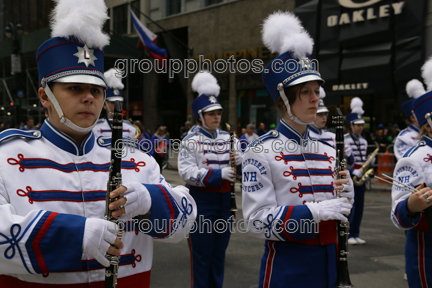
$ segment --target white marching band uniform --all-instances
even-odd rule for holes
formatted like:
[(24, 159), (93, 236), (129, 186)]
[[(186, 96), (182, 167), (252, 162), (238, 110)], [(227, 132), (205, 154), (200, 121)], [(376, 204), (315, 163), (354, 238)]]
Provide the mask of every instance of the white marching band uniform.
[[(103, 287), (105, 280), (105, 265), (110, 265), (105, 253), (116, 239), (115, 223), (104, 220), (108, 179), (111, 162), (111, 137), (97, 139), (92, 131), (97, 121), (96, 113), (100, 113), (105, 88), (103, 47), (109, 42), (109, 36), (100, 32), (104, 22), (108, 17), (106, 4), (101, 0), (61, 0), (56, 2), (52, 22), (52, 38), (42, 43), (37, 52), (41, 101), (48, 106), (51, 122), (47, 118), (39, 131), (35, 130), (24, 131), (11, 128), (0, 133), (0, 209), (2, 217), (0, 224), (0, 287), (32, 287), (36, 288), (55, 287)], [(127, 189), (122, 195), (127, 200), (124, 205), (125, 213), (118, 218), (124, 220), (123, 246), (118, 271), (118, 287), (149, 287), (153, 253), (153, 239), (168, 242), (180, 242), (192, 227), (185, 222), (194, 220), (197, 212), (195, 202), (184, 186), (172, 188), (159, 173), (159, 167), (153, 158), (138, 149), (130, 149), (122, 157), (122, 182)], [(90, 109), (92, 125), (84, 127), (77, 115), (85, 109)], [(77, 137), (85, 137), (80, 145), (72, 138), (55, 127), (72, 129)], [(60, 104), (53, 91), (62, 91), (64, 99), (71, 100), (73, 96), (78, 107), (67, 107), (71, 103), (65, 100)], [(150, 212), (149, 220), (142, 218)]]
[[(0, 224), (0, 256), (1, 273), (12, 276), (23, 281), (48, 284), (63, 284), (82, 283), (86, 288), (89, 282), (105, 281), (105, 268), (89, 255), (82, 252), (83, 235), (86, 218), (102, 218), (104, 214), (110, 155), (110, 139), (97, 142), (92, 132), (79, 148), (72, 139), (56, 129), (46, 120), (40, 131), (7, 130), (0, 134), (0, 201), (3, 218)], [(163, 226), (164, 221), (176, 220), (178, 224), (164, 229), (148, 231), (138, 231), (140, 222), (130, 219), (126, 223), (126, 231), (122, 239), (124, 245), (120, 261), (119, 278), (126, 277), (126, 283), (137, 281), (149, 282), (152, 259), (153, 239), (169, 242), (178, 242), (187, 235), (189, 226), (183, 226), (182, 222), (195, 218), (196, 212), (194, 201), (185, 187), (180, 186), (172, 188), (159, 173), (159, 167), (153, 158), (137, 149), (122, 159), (122, 175), (123, 183), (136, 182), (142, 183), (150, 193), (152, 203), (151, 218), (152, 227)]]
[[(93, 129), (96, 139), (100, 137), (101, 136), (107, 137), (111, 137), (112, 132), (111, 128), (112, 124), (112, 119), (109, 119), (110, 123), (108, 123), (107, 119), (99, 119), (97, 123)], [(129, 139), (135, 139), (136, 133), (136, 129), (134, 125), (128, 121), (127, 120), (123, 120), (123, 137)]]
[[(215, 192), (228, 192), (231, 188), (231, 183), (227, 180), (222, 180), (220, 170), (225, 167), (229, 167), (230, 134), (217, 128), (215, 135), (211, 135), (208, 131), (198, 126), (195, 131), (186, 136), (183, 140), (178, 163), (178, 169), (180, 177), (189, 185), (197, 189), (203, 188), (205, 190), (211, 189), (211, 187), (217, 187)], [(234, 146), (236, 150), (237, 159), (241, 159), (242, 155), (240, 151), (240, 144), (238, 139), (234, 137)], [(240, 165), (242, 160), (235, 164)], [(224, 188), (223, 191), (218, 191)]]
[[(426, 219), (426, 214), (422, 211), (415, 213), (409, 213), (408, 206), (408, 200), (413, 192), (400, 185), (395, 184), (392, 188), (392, 204), (391, 219), (396, 227), (403, 230), (407, 230), (406, 236), (405, 255), (405, 267), (409, 288), (417, 288), (432, 287), (432, 235)], [(432, 139), (426, 129), (426, 131), (416, 145), (410, 148), (396, 164), (394, 171), (393, 178), (407, 186), (414, 187), (424, 184), (424, 187), (432, 187), (432, 180), (431, 176), (432, 170)], [(425, 92), (422, 84), (418, 85), (416, 90), (423, 90), (424, 94), (406, 102), (411, 105), (406, 105), (404, 111), (407, 117), (413, 113), (418, 123), (419, 127), (426, 125), (432, 126), (430, 115), (432, 111), (432, 60), (430, 59), (422, 66), (422, 76), (428, 88), (428, 92)], [(432, 199), (430, 191), (420, 196), (424, 199), (412, 199), (418, 205), (423, 201), (429, 204)]]
[(310, 126), (309, 127), (309, 134), (311, 138), (315, 138), (325, 142), (329, 144), (330, 146), (335, 147), (336, 147), (335, 137), (335, 133), (332, 132), (324, 129), (317, 129), (316, 127)]
[[(321, 283), (322, 287), (331, 287), (336, 280), (336, 272), (334, 264), (336, 252), (337, 230), (335, 220), (321, 221), (324, 219), (314, 218), (315, 213), (311, 212), (312, 206), (318, 202), (335, 198), (334, 188), (335, 184), (334, 172), (336, 160), (336, 154), (335, 149), (325, 142), (310, 137), (308, 130), (303, 137), (282, 119), (276, 130), (271, 131), (254, 141), (248, 148), (244, 155), (242, 166), (243, 212), (244, 218), (248, 220), (249, 235), (258, 238), (267, 240), (265, 244), (266, 251), (261, 263), (261, 274), (260, 287), (283, 287), (276, 284), (284, 279), (282, 275), (290, 275), (292, 287), (308, 287), (312, 283)], [(302, 272), (310, 270), (310, 259), (328, 267), (328, 271), (314, 271), (315, 278), (304, 277)], [(352, 181), (345, 190), (352, 193), (343, 193), (345, 197), (353, 197)], [(282, 259), (285, 267), (278, 267), (276, 263)], [(281, 274), (271, 273), (278, 270)], [(282, 147), (290, 147), (289, 151)]]
[(398, 161), (400, 160), (409, 149), (417, 144), (419, 140), (415, 138), (417, 138), (419, 134), (419, 128), (414, 125), (411, 124), (406, 128), (401, 131), (398, 135), (395, 141), (394, 148), (394, 153), (397, 160)]
[[(416, 124), (411, 124), (406, 128), (401, 131), (398, 135), (395, 140), (394, 147), (394, 153), (397, 160), (400, 160), (409, 149), (418, 143), (419, 128), (417, 127), (418, 123), (414, 123)], [(420, 81), (416, 79), (411, 79), (406, 85), (406, 90), (407, 94), (411, 99), (407, 101), (402, 104), (402, 109), (405, 115), (409, 119), (413, 114), (413, 109), (412, 105), (413, 101), (422, 95), (426, 92), (423, 85)]]
[[(408, 230), (405, 248), (406, 273), (408, 277), (409, 287), (430, 287), (432, 284), (432, 274), (430, 273), (432, 266), (432, 257), (429, 256), (432, 251), (432, 238), (426, 222), (425, 213), (417, 213), (416, 217), (412, 218), (408, 215), (407, 204), (408, 198), (411, 194), (411, 191), (393, 185), (392, 192), (392, 204), (391, 219), (396, 227), (403, 230)], [(432, 187), (432, 180), (430, 176), (432, 172), (432, 139), (428, 136), (423, 136), (421, 140), (414, 146), (396, 163), (393, 178), (409, 186), (416, 187), (424, 182), (426, 187)]]

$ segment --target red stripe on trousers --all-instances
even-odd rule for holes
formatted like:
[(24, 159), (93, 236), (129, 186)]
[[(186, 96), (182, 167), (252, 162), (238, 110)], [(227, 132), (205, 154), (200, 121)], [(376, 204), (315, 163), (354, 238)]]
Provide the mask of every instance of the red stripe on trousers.
[(274, 242), (270, 242), (270, 241), (268, 242), (270, 253), (269, 251), (269, 255), (267, 259), (265, 275), (263, 288), (267, 288), (270, 287), (270, 283), (272, 271), (272, 267), (274, 258), (275, 251), (274, 246)]
[[(63, 287), (68, 288), (105, 288), (105, 281), (94, 282), (90, 283), (66, 284), (48, 284), (28, 282), (17, 279), (17, 278), (5, 275), (0, 275), (0, 287), (11, 288), (50, 288), (59, 288)], [(125, 277), (119, 278), (116, 288), (150, 288), (150, 280), (151, 270)]]

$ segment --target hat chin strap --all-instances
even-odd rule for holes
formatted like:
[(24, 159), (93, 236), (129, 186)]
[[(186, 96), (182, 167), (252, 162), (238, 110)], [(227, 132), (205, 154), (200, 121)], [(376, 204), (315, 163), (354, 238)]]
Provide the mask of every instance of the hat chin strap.
[(430, 126), (432, 129), (432, 125), (431, 114), (430, 113), (426, 113), (425, 117), (427, 121), (427, 122)]
[(291, 120), (298, 124), (303, 125), (313, 125), (314, 123), (314, 121), (308, 123), (301, 121), (298, 117), (294, 116), (291, 112), (289, 103), (287, 97), (284, 92), (284, 88), (282, 83), (279, 83), (277, 87), (277, 88), (279, 91), (279, 93), (286, 107), (289, 118)]
[(78, 132), (88, 132), (92, 130), (96, 124), (98, 120), (97, 118), (95, 121), (91, 126), (87, 127), (82, 127), (78, 126), (75, 124), (64, 115), (62, 110), (57, 100), (51, 90), (48, 84), (45, 84), (43, 88), (44, 88), (45, 92), (50, 100), (53, 104), (56, 111), (59, 117), (61, 123), (74, 130)]
[(200, 110), (199, 109), (198, 113), (200, 116), (202, 124), (203, 127), (209, 130), (211, 130), (205, 123), (204, 118), (202, 114), (202, 111)]

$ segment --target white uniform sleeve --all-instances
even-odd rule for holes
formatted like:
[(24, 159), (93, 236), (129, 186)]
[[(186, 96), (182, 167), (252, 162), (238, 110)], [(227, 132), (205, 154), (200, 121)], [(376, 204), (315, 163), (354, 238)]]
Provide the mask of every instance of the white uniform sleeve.
[[(187, 146), (188, 140), (182, 142), (182, 145), (178, 159), (178, 169), (180, 177), (188, 184), (201, 187), (208, 186), (204, 182), (208, 173), (210, 169), (203, 168), (199, 168), (197, 164), (197, 159), (195, 155), (196, 151), (190, 150)], [(193, 146), (195, 150), (197, 146)], [(220, 182), (222, 181), (220, 178)]]
[(394, 146), (394, 152), (395, 156), (397, 159), (398, 162), (403, 156), (411, 147), (406, 143), (404, 142), (403, 135), (397, 137)]
[(154, 167), (152, 170), (154, 181), (152, 184), (143, 184), (150, 193), (152, 203), (151, 212), (151, 219), (146, 223), (150, 224), (143, 231), (141, 222), (138, 226), (141, 232), (145, 233), (157, 240), (170, 243), (177, 243), (187, 236), (194, 223), (197, 213), (197, 208), (194, 200), (186, 187), (182, 186), (172, 187), (159, 172), (159, 167), (155, 161), (153, 161)]
[[(407, 230), (417, 225), (420, 218), (420, 212), (415, 219), (409, 217), (407, 207), (407, 201), (412, 192), (407, 189), (393, 184), (392, 191), (392, 204), (391, 219), (396, 227), (403, 230)], [(415, 159), (409, 158), (403, 158), (397, 162), (394, 172), (393, 178), (403, 183), (412, 187), (416, 187), (425, 182), (426, 178), (422, 169), (422, 168)]]
[(15, 208), (9, 202), (9, 198), (2, 179), (0, 175), (0, 214), (2, 218), (0, 222), (0, 260), (1, 274), (37, 274), (55, 272), (76, 271), (81, 267), (82, 249), (82, 243), (86, 218), (77, 215), (63, 214), (42, 210), (31, 210), (25, 216), (17, 215)]
[(272, 182), (272, 171), (264, 153), (255, 153), (252, 148), (244, 154), (242, 169), (242, 182), (243, 196), (242, 203), (244, 220), (246, 220), (249, 234), (254, 237), (268, 240), (285, 241), (301, 240), (314, 238), (314, 233), (315, 229), (299, 229), (299, 227), (306, 227), (306, 220), (312, 227), (313, 223), (312, 214), (306, 205), (283, 206), (279, 205), (276, 197), (275, 188)]

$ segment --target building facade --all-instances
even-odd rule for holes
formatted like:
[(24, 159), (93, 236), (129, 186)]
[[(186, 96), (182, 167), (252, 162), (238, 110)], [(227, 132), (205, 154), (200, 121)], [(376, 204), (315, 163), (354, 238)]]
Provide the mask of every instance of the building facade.
[[(195, 121), (190, 106), (196, 95), (191, 89), (191, 81), (196, 72), (201, 69), (210, 70), (216, 77), (221, 87), (219, 99), (224, 108), (222, 123), (229, 122), (236, 125), (238, 131), (250, 123), (265, 123), (267, 130), (271, 124), (277, 124), (279, 116), (261, 78), (261, 72), (274, 56), (262, 43), (260, 30), (263, 20), (274, 11), (295, 11), (315, 41), (313, 58), (318, 60), (320, 72), (326, 81), (324, 88), (327, 94), (325, 101), (332, 114), (338, 105), (345, 114), (350, 113), (349, 105), (351, 98), (357, 96), (363, 99), (367, 128), (374, 129), (379, 123), (404, 125), (400, 104), (407, 99), (404, 89), (406, 82), (414, 78), (421, 80), (420, 67), (432, 51), (432, 0), (401, 1), (383, 0), (211, 0), (105, 0), (109, 10), (110, 19), (105, 26), (105, 31), (111, 34), (111, 45), (105, 49), (106, 70), (121, 62), (128, 75), (124, 78), (127, 116), (135, 120), (142, 120), (150, 133), (159, 125), (167, 126), (173, 139), (180, 136), (180, 128), (186, 120)], [(21, 116), (38, 113), (40, 106), (36, 97), (38, 85), (35, 55), (38, 46), (49, 38), (48, 17), (51, 7), (49, 1), (11, 0), (0, 0), (0, 27), (22, 20), (25, 33), (19, 38), (20, 72), (11, 75), (14, 41), (0, 34), (0, 58), (2, 78), (0, 82), (1, 102), (0, 121), (10, 121), (14, 110), (10, 106), (11, 99), (20, 106)], [(144, 49), (137, 49), (138, 38), (133, 27), (128, 5), (147, 27), (158, 35), (156, 45), (169, 51), (167, 62), (162, 67), (155, 64)], [(29, 11), (38, 10), (41, 16), (36, 19)]]

